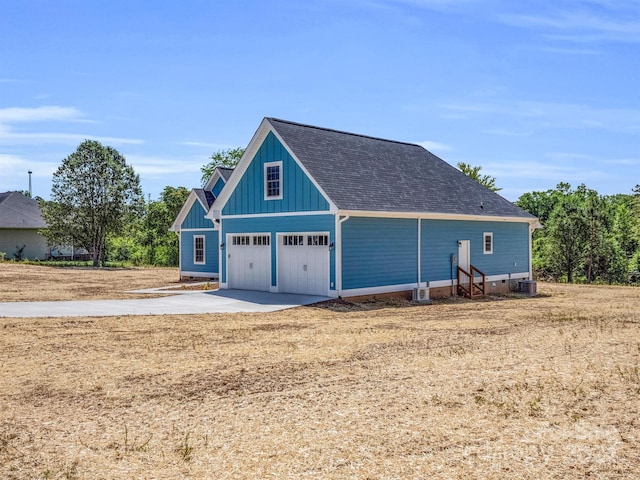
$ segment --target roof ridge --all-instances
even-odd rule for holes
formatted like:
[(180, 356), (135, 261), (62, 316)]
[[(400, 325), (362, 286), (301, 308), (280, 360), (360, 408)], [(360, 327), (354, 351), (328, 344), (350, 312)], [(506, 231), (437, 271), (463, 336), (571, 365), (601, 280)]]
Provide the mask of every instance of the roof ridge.
[(415, 143), (398, 141), (384, 138), (361, 134), (354, 133), (350, 132), (323, 127), (280, 119), (273, 117), (265, 117), (270, 121), (275, 121), (292, 125), (319, 130), (364, 138), (398, 144), (412, 146), (425, 149), (423, 147)]

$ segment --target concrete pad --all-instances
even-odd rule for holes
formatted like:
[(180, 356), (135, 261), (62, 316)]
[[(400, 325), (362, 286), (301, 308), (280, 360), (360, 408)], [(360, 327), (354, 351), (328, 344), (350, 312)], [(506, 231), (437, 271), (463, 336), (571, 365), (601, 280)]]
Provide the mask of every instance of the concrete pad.
[[(178, 292), (174, 295), (158, 298), (122, 300), (105, 300), (26, 302), (0, 302), (0, 317), (20, 318), (39, 317), (121, 316), (130, 315), (198, 314), (207, 313), (268, 312), (281, 310), (328, 300), (328, 297), (238, 290), (201, 291)], [(158, 293), (157, 290), (149, 293)]]

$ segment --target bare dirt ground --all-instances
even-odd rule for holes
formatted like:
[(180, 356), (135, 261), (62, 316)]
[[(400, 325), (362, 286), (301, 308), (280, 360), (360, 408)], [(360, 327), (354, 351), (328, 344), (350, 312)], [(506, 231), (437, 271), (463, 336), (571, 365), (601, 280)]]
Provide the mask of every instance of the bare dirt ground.
[(481, 479), (640, 478), (640, 289), (551, 285), (542, 284), (539, 298), (496, 297), (487, 301), (448, 300), (425, 306), (399, 302), (349, 304), (338, 302), (268, 314), (254, 314), (54, 319), (0, 319), (0, 478), (82, 479), (177, 478), (476, 478)]
[(0, 262), (0, 302), (29, 301), (43, 301), (141, 298), (149, 296), (126, 293), (125, 291), (174, 285), (180, 287), (178, 268), (132, 268), (128, 269), (62, 268), (46, 266), (28, 265), (12, 262)]

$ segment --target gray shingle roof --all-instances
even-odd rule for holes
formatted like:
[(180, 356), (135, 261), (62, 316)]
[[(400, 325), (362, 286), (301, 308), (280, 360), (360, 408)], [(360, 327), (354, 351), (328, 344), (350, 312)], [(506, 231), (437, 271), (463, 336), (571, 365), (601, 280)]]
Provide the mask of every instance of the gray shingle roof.
[(224, 178), (225, 182), (228, 181), (229, 177), (230, 177), (234, 170), (233, 168), (222, 167), (218, 167), (223, 178)]
[(33, 229), (46, 228), (47, 225), (42, 217), (40, 209), (36, 201), (26, 196), (19, 192), (6, 192), (0, 194), (0, 228)]
[(193, 190), (202, 204), (207, 206), (207, 210), (213, 203), (215, 199), (215, 198), (212, 193), (201, 188), (195, 188)]
[(435, 155), (418, 145), (388, 140), (300, 124), (273, 118), (266, 118), (338, 208), (342, 210), (453, 214), (529, 218), (534, 217), (502, 197), (476, 182)]

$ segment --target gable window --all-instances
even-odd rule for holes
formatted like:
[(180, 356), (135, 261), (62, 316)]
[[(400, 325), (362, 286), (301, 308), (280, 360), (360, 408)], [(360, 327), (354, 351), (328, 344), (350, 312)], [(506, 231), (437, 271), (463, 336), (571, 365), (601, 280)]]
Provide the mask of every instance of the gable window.
[(275, 200), (283, 198), (282, 192), (283, 188), (282, 177), (282, 161), (278, 161), (276, 162), (269, 162), (264, 164), (264, 184), (265, 200)]
[(195, 235), (194, 238), (194, 261), (193, 259), (194, 264), (205, 264), (205, 237), (202, 235)]
[(484, 232), (483, 235), (483, 253), (486, 254), (492, 254), (493, 252), (493, 233), (491, 232)]

